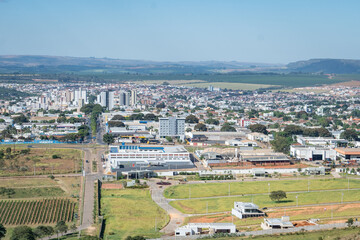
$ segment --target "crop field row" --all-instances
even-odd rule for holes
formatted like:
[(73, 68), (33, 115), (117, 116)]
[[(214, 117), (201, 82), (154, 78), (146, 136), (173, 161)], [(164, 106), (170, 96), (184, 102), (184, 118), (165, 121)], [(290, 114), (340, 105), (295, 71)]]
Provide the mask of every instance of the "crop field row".
[(0, 201), (0, 223), (7, 225), (22, 225), (27, 224), (32, 225), (50, 223), (56, 223), (60, 221), (71, 222), (73, 219), (74, 212), (76, 203), (70, 199), (60, 198), (54, 199), (48, 199), (24, 201), (25, 200), (6, 200)]

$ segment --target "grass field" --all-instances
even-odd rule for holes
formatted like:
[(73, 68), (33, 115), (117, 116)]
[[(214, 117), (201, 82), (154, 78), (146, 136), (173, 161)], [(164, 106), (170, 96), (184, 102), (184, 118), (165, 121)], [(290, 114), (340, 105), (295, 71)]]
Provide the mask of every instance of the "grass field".
[[(288, 192), (291, 191), (308, 191), (308, 180), (283, 180), (281, 181), (268, 181), (246, 182), (217, 183), (188, 184), (172, 186), (164, 190), (164, 196), (168, 198), (177, 199), (189, 198), (189, 188), (190, 188), (192, 198), (219, 196), (225, 196), (229, 195), (229, 184), (230, 186), (230, 195), (252, 194), (265, 193), (269, 193), (269, 182), (270, 184), (270, 191), (283, 190)], [(318, 190), (341, 189), (348, 189), (348, 179), (336, 179), (332, 178), (330, 179), (309, 179), (310, 186), (310, 190)], [(360, 188), (360, 180), (350, 178), (349, 183), (350, 188)]]
[(298, 196), (298, 202), (299, 206), (304, 205), (326, 203), (341, 203), (342, 193), (344, 193), (343, 198), (343, 202), (359, 201), (360, 197), (360, 190), (346, 190), (344, 191), (329, 191), (325, 192), (321, 191), (317, 192), (288, 193), (286, 199), (279, 202), (275, 202), (271, 200), (267, 194), (261, 195), (251, 195), (240, 197), (207, 198), (199, 199), (180, 200), (176, 201), (171, 201), (170, 204), (182, 212), (189, 214), (199, 214), (206, 213), (206, 205), (208, 205), (208, 213), (225, 212), (231, 210), (235, 201), (248, 202), (253, 202), (261, 208), (266, 207), (295, 206), (296, 204), (296, 196)]
[(210, 86), (211, 85), (214, 87), (218, 87), (222, 89), (227, 89), (240, 90), (254, 90), (262, 88), (278, 87), (277, 85), (261, 84), (240, 83), (233, 82), (206, 82), (202, 83), (196, 83), (180, 84), (187, 87), (191, 87), (206, 88)]
[[(1, 146), (0, 150), (6, 151), (7, 148), (11, 147), (11, 153), (5, 153), (5, 156), (0, 161), (0, 176), (34, 175), (34, 166), (35, 168), (35, 174), (47, 174), (70, 173), (76, 171), (80, 171), (82, 158), (82, 151), (75, 149), (57, 149), (35, 148), (28, 148), (25, 146), (15, 146), (15, 152), (14, 150), (14, 146)], [(28, 149), (31, 151), (28, 153), (22, 153), (22, 151)], [(55, 154), (58, 158), (52, 158)]]
[[(106, 221), (105, 235), (104, 239), (123, 239), (129, 236), (134, 236), (139, 235), (151, 238), (159, 237), (162, 235), (157, 230), (165, 226), (169, 220), (169, 218), (165, 211), (158, 206), (152, 200), (148, 189), (134, 189), (116, 190), (102, 189), (102, 213), (105, 217)], [(155, 232), (155, 221), (157, 229)]]

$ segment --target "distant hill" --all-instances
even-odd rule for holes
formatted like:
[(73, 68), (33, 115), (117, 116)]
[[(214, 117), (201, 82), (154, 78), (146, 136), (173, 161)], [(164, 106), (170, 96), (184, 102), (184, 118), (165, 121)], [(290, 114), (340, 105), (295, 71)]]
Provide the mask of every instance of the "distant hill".
[(310, 60), (294, 62), (287, 65), (287, 70), (297, 72), (312, 73), (320, 73), (349, 74), (353, 74), (360, 73), (360, 60), (337, 59), (310, 59)]
[(39, 73), (74, 72), (97, 72), (120, 73), (156, 74), (163, 73), (167, 74), (206, 73), (211, 73), (223, 71), (255, 71), (280, 67), (280, 65), (261, 63), (242, 62), (232, 61), (183, 61), (175, 62), (163, 61), (163, 62), (140, 60), (113, 59), (109, 58), (77, 57), (53, 56), (19, 55), (0, 55), (0, 72), (24, 72)]

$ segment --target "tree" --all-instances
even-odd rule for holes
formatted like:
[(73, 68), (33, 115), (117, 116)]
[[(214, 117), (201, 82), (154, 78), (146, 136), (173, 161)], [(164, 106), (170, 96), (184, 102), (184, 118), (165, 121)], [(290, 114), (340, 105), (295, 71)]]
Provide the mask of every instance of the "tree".
[(236, 132), (236, 129), (232, 126), (227, 123), (226, 123), (221, 127), (220, 131), (225, 132)]
[(273, 151), (280, 152), (287, 154), (289, 152), (291, 143), (292, 143), (291, 137), (286, 137), (278, 135), (276, 135), (274, 140), (270, 142), (273, 148), (275, 150)]
[(353, 218), (349, 218), (346, 222), (347, 223), (349, 227), (353, 225), (354, 221), (354, 219)]
[(197, 131), (207, 131), (207, 128), (205, 124), (199, 123), (195, 125), (194, 129)]
[(18, 116), (13, 118), (13, 122), (16, 124), (28, 122), (28, 118), (27, 118), (22, 114), (21, 114)]
[(33, 231), (36, 236), (40, 238), (45, 236), (49, 236), (53, 234), (54, 232), (54, 231), (53, 227), (49, 226), (40, 226), (36, 227)]
[(14, 228), (12, 234), (10, 238), (10, 240), (35, 240), (35, 235), (31, 228), (27, 226), (19, 226)]
[(219, 125), (219, 121), (216, 119), (215, 119), (209, 118), (211, 119), (207, 119), (206, 122), (208, 124)]
[(266, 126), (265, 126), (261, 124), (252, 124), (254, 125), (250, 125), (249, 128), (252, 132), (257, 132), (265, 134), (269, 134), (268, 133), (266, 129)]
[(355, 140), (359, 139), (358, 138), (358, 135), (356, 131), (357, 130), (352, 129), (349, 129), (345, 130), (345, 131), (341, 133), (340, 138), (342, 138), (350, 141)]
[(186, 117), (185, 122), (188, 123), (198, 123), (199, 121), (199, 120), (196, 116), (192, 115), (190, 115)]
[(289, 136), (290, 135), (299, 135), (303, 133), (303, 129), (299, 126), (293, 125), (287, 125), (284, 129), (284, 133)]
[(286, 193), (284, 191), (280, 190), (278, 191), (272, 191), (269, 196), (272, 201), (276, 201), (278, 202), (282, 199), (287, 198)]
[(144, 116), (144, 120), (152, 120), (153, 121), (157, 119), (156, 115), (151, 113), (149, 113)]
[(125, 117), (121, 115), (116, 115), (112, 118), (110, 119), (112, 120), (125, 120)]
[(4, 238), (5, 236), (7, 231), (5, 227), (0, 223), (0, 239)]
[(114, 143), (114, 136), (112, 134), (108, 133), (107, 133), (103, 135), (103, 140), (106, 144), (110, 145), (110, 144)]
[(164, 102), (162, 102), (158, 104), (157, 103), (156, 108), (160, 108), (158, 109), (162, 108), (165, 108), (166, 107)]
[(111, 127), (125, 127), (125, 124), (123, 122), (119, 121), (114, 121), (112, 120), (108, 122), (108, 126)]
[(67, 232), (68, 228), (68, 227), (64, 221), (60, 221), (56, 224), (55, 229), (55, 231), (59, 233), (60, 232)]

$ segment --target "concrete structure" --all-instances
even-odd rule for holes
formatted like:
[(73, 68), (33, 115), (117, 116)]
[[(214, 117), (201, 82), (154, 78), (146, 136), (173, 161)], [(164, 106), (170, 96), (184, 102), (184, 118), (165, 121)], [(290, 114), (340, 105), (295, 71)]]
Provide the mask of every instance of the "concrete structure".
[(291, 145), (290, 148), (290, 156), (294, 157), (298, 159), (302, 159), (311, 161), (322, 160), (336, 160), (336, 152), (335, 150), (330, 148), (330, 147), (319, 146), (295, 145)]
[(265, 216), (265, 213), (261, 211), (257, 205), (253, 203), (238, 202), (234, 202), (234, 207), (232, 210), (232, 215), (233, 215), (241, 219), (245, 218), (254, 217), (258, 217)]
[(225, 141), (225, 145), (233, 146), (248, 147), (254, 147), (258, 146), (257, 142), (248, 140), (236, 139), (232, 139), (234, 140), (229, 140)]
[(137, 92), (135, 90), (131, 90), (131, 105), (133, 106), (137, 104)]
[(359, 163), (360, 161), (360, 149), (358, 148), (336, 148), (337, 156), (341, 158), (342, 160), (346, 162), (350, 162)]
[(293, 228), (294, 226), (290, 221), (290, 217), (288, 216), (284, 216), (280, 218), (264, 218), (264, 221), (261, 225), (261, 226), (264, 230), (269, 229), (284, 229)]
[(123, 91), (119, 93), (119, 105), (122, 106), (129, 106), (130, 104), (130, 94), (129, 92), (125, 92)]
[(177, 236), (188, 236), (204, 234), (226, 233), (236, 233), (236, 227), (234, 224), (230, 223), (190, 223), (186, 225), (176, 229), (175, 234)]
[(184, 139), (185, 135), (185, 119), (183, 118), (170, 117), (168, 118), (160, 118), (159, 121), (159, 134), (160, 138), (168, 136), (173, 137), (179, 137), (183, 139)]
[(167, 164), (188, 165), (193, 165), (191, 161), (189, 152), (182, 146), (144, 146), (123, 145), (119, 146), (110, 146), (109, 148), (110, 152), (108, 158), (110, 164), (113, 169), (124, 168), (128, 166), (136, 167), (159, 166)]
[(105, 92), (101, 92), (97, 97), (97, 101), (102, 107), (106, 107), (107, 110), (112, 110), (115, 106), (115, 92), (111, 91), (107, 91)]
[(336, 139), (329, 137), (306, 137), (298, 135), (296, 137), (297, 142), (301, 144), (302, 145), (307, 145), (326, 146), (332, 148), (334, 148), (344, 144), (347, 144), (348, 142), (347, 140), (343, 139)]
[(254, 132), (247, 134), (247, 139), (254, 141), (257, 141), (266, 142), (266, 143), (271, 141), (272, 139), (273, 141), (273, 136), (271, 134), (267, 135), (262, 133)]

